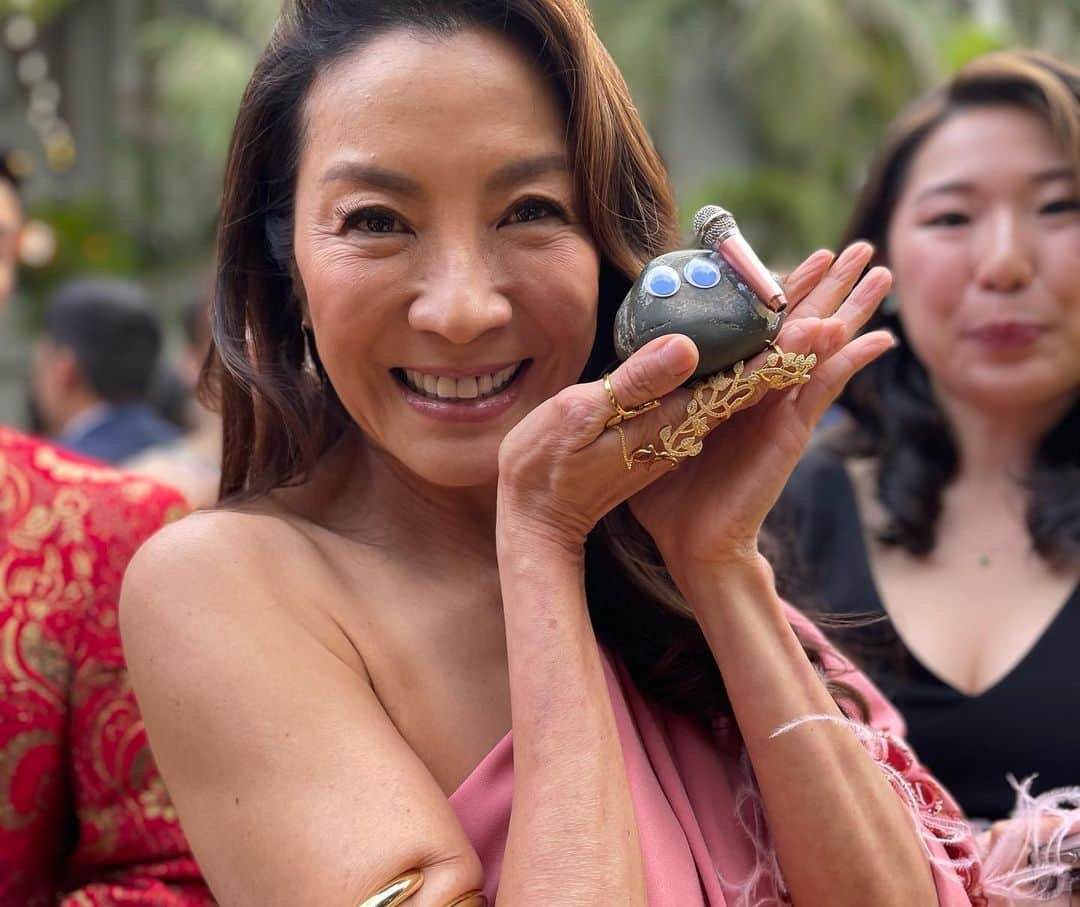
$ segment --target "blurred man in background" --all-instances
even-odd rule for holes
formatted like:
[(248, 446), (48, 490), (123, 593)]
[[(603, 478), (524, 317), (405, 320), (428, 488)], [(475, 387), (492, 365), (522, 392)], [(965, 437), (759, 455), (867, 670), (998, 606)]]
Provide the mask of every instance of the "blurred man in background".
[(170, 444), (156, 446), (124, 464), (126, 469), (158, 480), (181, 491), (193, 508), (209, 506), (216, 502), (221, 469), (222, 425), (220, 415), (204, 404), (198, 393), (200, 371), (210, 348), (209, 302), (204, 297), (191, 302), (185, 309), (183, 319), (185, 343), (176, 366), (177, 380), (182, 385), (187, 406), (185, 420), (189, 428), (182, 438)]
[(84, 278), (67, 283), (56, 292), (47, 309), (43, 333), (35, 346), (31, 389), (36, 409), (46, 433), (67, 450), (119, 465), (154, 446), (170, 443), (179, 437), (180, 430), (157, 414), (145, 400), (162, 345), (161, 329), (157, 316), (149, 306), (141, 289), (132, 282), (109, 278)]

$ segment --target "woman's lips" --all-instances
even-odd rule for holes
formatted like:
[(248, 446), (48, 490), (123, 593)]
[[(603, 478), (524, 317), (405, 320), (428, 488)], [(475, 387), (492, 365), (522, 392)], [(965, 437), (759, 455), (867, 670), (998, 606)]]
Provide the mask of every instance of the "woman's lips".
[(1023, 350), (1035, 343), (1046, 330), (1042, 325), (1020, 322), (993, 322), (968, 331), (965, 336), (994, 351), (1008, 351)]

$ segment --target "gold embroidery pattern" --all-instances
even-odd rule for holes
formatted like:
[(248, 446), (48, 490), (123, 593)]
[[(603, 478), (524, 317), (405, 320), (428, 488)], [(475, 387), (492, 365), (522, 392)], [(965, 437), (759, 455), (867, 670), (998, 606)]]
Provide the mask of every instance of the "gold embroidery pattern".
[(65, 698), (67, 683), (70, 673), (66, 655), (61, 646), (45, 639), (41, 625), (37, 623), (23, 623), (15, 619), (9, 619), (0, 631), (0, 655), (5, 676), (0, 687), (4, 696), (13, 699), (27, 697), (31, 703), (38, 696), (47, 708), (60, 706)]
[[(43, 729), (33, 729), (18, 734), (10, 740), (0, 750), (0, 781), (3, 791), (10, 791), (13, 786), (13, 777), (26, 761), (29, 754), (38, 749), (55, 745), (60, 740), (57, 736)], [(0, 799), (0, 829), (13, 830), (26, 826), (34, 820), (42, 799), (39, 791), (48, 787), (53, 779), (47, 774), (37, 774), (35, 778), (35, 789), (33, 795), (25, 798), (31, 808), (24, 811), (19, 808), (14, 798), (6, 795)]]
[[(155, 767), (124, 665), (115, 611), (123, 572), (133, 551), (165, 521), (184, 513), (179, 496), (150, 481), (80, 461), (0, 427), (0, 853), (12, 856), (23, 871), (10, 878), (0, 871), (0, 904), (56, 903), (69, 876), (89, 886), (68, 894), (63, 903), (102, 907), (107, 904), (163, 902), (190, 907), (214, 904), (193, 862), (164, 784)], [(50, 838), (58, 809), (79, 830), (74, 852), (63, 852), (66, 842)], [(59, 871), (58, 878), (42, 878), (44, 871)], [(183, 888), (163, 888), (171, 880)]]
[[(31, 500), (30, 481), (26, 474), (0, 455), (0, 525), (7, 527), (11, 526), (21, 519), (30, 505)], [(0, 443), (4, 436), (0, 433)]]
[(127, 479), (124, 475), (111, 467), (94, 465), (69, 459), (53, 448), (42, 445), (35, 450), (32, 464), (49, 478), (61, 483), (115, 485)]

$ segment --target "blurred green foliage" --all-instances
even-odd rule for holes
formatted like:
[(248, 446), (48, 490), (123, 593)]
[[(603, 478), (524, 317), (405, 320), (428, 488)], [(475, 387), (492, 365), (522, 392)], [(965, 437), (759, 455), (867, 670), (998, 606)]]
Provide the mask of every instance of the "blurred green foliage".
[(15, 13), (20, 13), (30, 16), (38, 25), (46, 25), (67, 8), (75, 4), (76, 0), (0, 0), (0, 19)]
[[(35, 324), (50, 288), (70, 276), (87, 271), (137, 276), (150, 283), (201, 284), (212, 250), (225, 156), (241, 94), (280, 10), (279, 0), (124, 0), (131, 3), (138, 23), (136, 44), (116, 67), (139, 75), (138, 108), (128, 110), (110, 125), (112, 167), (123, 173), (131, 189), (115, 197), (62, 195), (32, 204), (30, 215), (49, 224), (57, 235), (57, 257), (45, 267), (24, 269), (21, 286), (25, 325)], [(0, 10), (17, 8), (45, 24), (76, 0), (0, 0)]]
[[(680, 137), (665, 128), (672, 106), (685, 102), (681, 87), (688, 67), (704, 67), (710, 78), (704, 102), (712, 95), (746, 152), (737, 158), (718, 152), (690, 177), (675, 172), (678, 196), (687, 219), (701, 203), (718, 202), (735, 210), (747, 234), (768, 260), (787, 264), (812, 248), (836, 242), (865, 166), (886, 124), (903, 104), (976, 55), (1003, 46), (1037, 46), (1076, 60), (1080, 33), (1080, 0), (589, 0), (599, 31), (622, 70), (662, 153), (669, 157)], [(140, 13), (136, 62), (146, 83), (144, 116), (124, 118), (119, 128), (118, 158), (130, 162), (136, 197), (118, 218), (119, 201), (74, 199), (34, 213), (52, 222), (60, 237), (61, 258), (43, 273), (27, 276), (30, 287), (42, 287), (71, 269), (102, 269), (82, 253), (99, 248), (85, 238), (113, 229), (104, 266), (148, 272), (205, 265), (212, 245), (225, 153), (242, 90), (280, 8), (280, 0), (137, 0)], [(74, 0), (0, 0), (0, 12), (25, 5), (42, 22), (61, 14)]]
[(715, 159), (704, 177), (675, 184), (686, 219), (702, 203), (720, 203), (736, 212), (746, 233), (769, 260), (790, 264), (815, 247), (836, 244), (865, 168), (888, 122), (906, 103), (979, 54), (1006, 47), (1039, 47), (1074, 61), (1080, 54), (1080, 3), (1075, 0), (999, 0), (995, 3), (954, 0), (645, 0), (591, 0), (599, 31), (626, 77), (663, 154), (675, 140), (656, 128), (659, 107), (681, 103), (673, 84), (673, 66), (704, 66), (712, 80), (708, 89), (715, 92), (748, 150), (742, 161)]
[(20, 308), (21, 323), (27, 330), (35, 331), (43, 314), (45, 297), (51, 288), (69, 278), (90, 273), (134, 276), (142, 272), (142, 260), (137, 245), (130, 232), (122, 227), (108, 199), (86, 197), (78, 200), (56, 202), (35, 208), (35, 217), (51, 225), (58, 238), (57, 254), (47, 267), (24, 270), (20, 278), (20, 295), (26, 301)]

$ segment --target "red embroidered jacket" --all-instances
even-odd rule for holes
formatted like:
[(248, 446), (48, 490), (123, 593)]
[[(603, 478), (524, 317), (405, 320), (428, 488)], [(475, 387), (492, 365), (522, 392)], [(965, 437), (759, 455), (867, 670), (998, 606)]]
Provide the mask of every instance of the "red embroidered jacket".
[(185, 511), (180, 495), (152, 482), (102, 467), (0, 427), (0, 903), (3, 907), (139, 905), (198, 907), (214, 904), (190, 852), (153, 759), (125, 668), (118, 629), (117, 607), (123, 570), (138, 546), (164, 523)]

